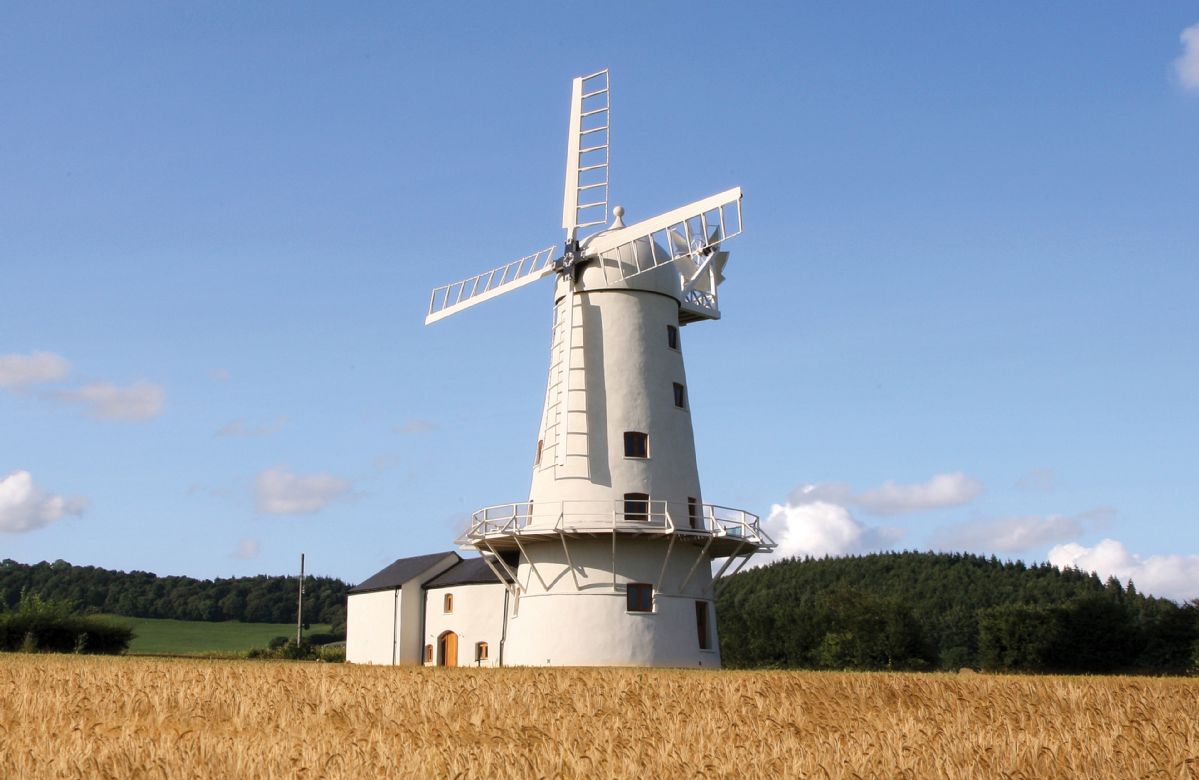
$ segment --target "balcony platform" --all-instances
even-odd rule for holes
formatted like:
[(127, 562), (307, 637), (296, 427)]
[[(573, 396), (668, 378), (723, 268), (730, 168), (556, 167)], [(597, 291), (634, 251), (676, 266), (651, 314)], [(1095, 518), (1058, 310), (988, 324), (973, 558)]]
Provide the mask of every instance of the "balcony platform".
[(521, 549), (524, 544), (568, 538), (603, 537), (618, 535), (622, 537), (663, 538), (673, 537), (673, 543), (684, 543), (706, 548), (711, 558), (745, 555), (773, 550), (776, 544), (762, 529), (759, 517), (746, 511), (710, 504), (697, 505), (694, 521), (688, 516), (680, 525), (670, 514), (666, 501), (646, 501), (630, 507), (623, 501), (608, 502), (583, 500), (556, 502), (520, 502), (486, 507), (473, 513), (471, 527), (457, 542), (462, 548), (496, 553)]

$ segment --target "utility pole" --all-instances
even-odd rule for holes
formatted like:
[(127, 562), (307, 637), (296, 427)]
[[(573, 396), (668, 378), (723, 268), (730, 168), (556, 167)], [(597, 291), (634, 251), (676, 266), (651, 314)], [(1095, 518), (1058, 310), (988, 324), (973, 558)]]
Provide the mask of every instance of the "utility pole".
[(300, 563), (300, 573), (298, 595), (297, 620), (296, 633), (296, 645), (299, 646), (302, 640), (302, 632), (303, 622), (302, 618), (303, 610), (304, 580), (304, 572), (305, 556), (301, 552)]

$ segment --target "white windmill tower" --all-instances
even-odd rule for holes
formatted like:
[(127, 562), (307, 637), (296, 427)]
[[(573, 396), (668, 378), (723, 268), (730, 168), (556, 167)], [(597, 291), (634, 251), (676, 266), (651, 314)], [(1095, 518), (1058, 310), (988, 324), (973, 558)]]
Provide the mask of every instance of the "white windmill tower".
[(736, 560), (738, 570), (753, 553), (774, 548), (754, 514), (702, 502), (679, 326), (720, 317), (717, 296), (728, 254), (719, 245), (741, 231), (741, 191), (737, 187), (626, 227), (619, 205), (608, 225), (609, 83), (607, 70), (573, 80), (563, 214), (566, 242), (561, 254), (551, 246), (488, 272), (433, 290), (426, 324), (540, 279), (555, 276), (552, 343), (548, 386), (536, 447), (529, 500), (479, 509), (460, 544), (483, 553), (491, 565), (511, 575), (513, 596), (502, 657), (510, 665), (620, 665), (719, 666), (714, 616), (713, 559), (725, 559), (716, 579)]

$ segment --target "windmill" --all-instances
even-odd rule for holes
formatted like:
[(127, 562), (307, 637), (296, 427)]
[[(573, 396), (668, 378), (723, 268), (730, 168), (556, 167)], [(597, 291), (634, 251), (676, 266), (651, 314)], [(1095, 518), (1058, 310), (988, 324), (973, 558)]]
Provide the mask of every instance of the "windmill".
[(461, 545), (482, 552), (499, 577), (502, 568), (514, 596), (507, 633), (509, 664), (567, 664), (720, 665), (711, 606), (714, 599), (712, 559), (725, 558), (716, 580), (736, 561), (738, 570), (755, 552), (774, 548), (755, 514), (702, 503), (678, 327), (720, 317), (718, 295), (728, 257), (721, 243), (741, 233), (741, 190), (736, 187), (627, 226), (622, 206), (614, 206), (609, 224), (610, 83), (607, 69), (573, 79), (562, 217), (565, 240), (481, 274), (432, 290), (426, 325), (547, 277), (556, 277), (549, 381), (534, 461), (529, 500), (479, 509)]

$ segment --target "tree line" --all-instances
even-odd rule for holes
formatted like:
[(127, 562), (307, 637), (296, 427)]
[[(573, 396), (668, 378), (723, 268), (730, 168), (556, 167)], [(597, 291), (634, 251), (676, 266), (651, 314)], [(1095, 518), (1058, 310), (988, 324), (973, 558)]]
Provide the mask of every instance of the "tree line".
[(1139, 593), (1133, 584), (1045, 564), (1030, 565), (966, 554), (900, 552), (841, 558), (783, 560), (729, 577), (722, 587), (717, 611), (723, 661), (729, 666), (850, 669), (956, 669), (967, 667), (1001, 671), (1110, 673), (1127, 672), (1180, 674), (1199, 670), (1199, 599), (1183, 604)]
[[(298, 577), (259, 575), (251, 577), (205, 580), (182, 576), (160, 576), (144, 571), (123, 572), (88, 566), (75, 566), (61, 560), (30, 565), (4, 559), (0, 564), (0, 606), (11, 610), (18, 606), (24, 593), (35, 593), (43, 600), (72, 604), (76, 610), (85, 614), (106, 613), (135, 617), (204, 621), (236, 620), (254, 623), (288, 623), (296, 620)], [(306, 623), (330, 623), (334, 632), (344, 635), (347, 583), (334, 578), (305, 576), (304, 615)]]

